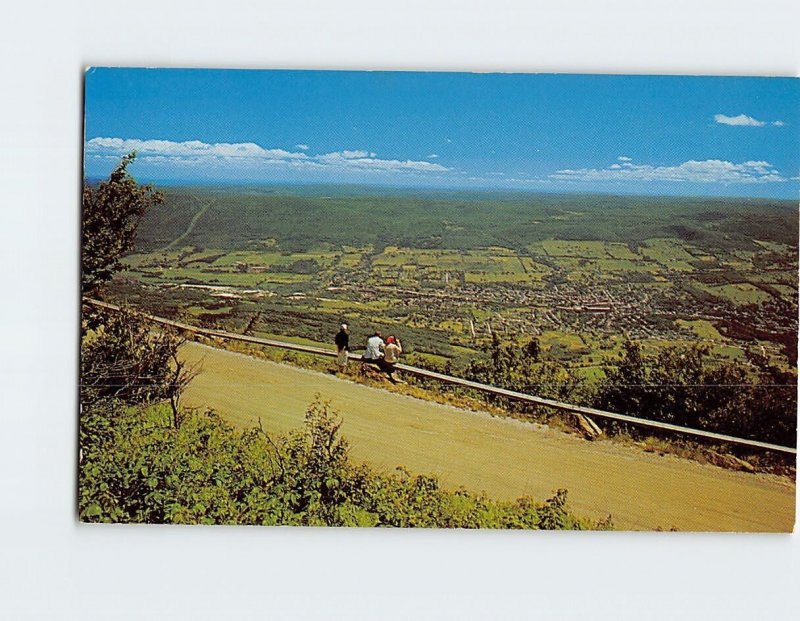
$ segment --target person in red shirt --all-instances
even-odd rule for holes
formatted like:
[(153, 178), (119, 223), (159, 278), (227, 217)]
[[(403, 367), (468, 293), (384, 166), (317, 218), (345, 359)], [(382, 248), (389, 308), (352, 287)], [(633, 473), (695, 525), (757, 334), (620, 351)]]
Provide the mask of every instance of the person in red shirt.
[(399, 339), (392, 335), (386, 338), (386, 344), (384, 348), (384, 356), (381, 363), (381, 367), (387, 374), (391, 382), (396, 382), (393, 373), (394, 373), (395, 365), (398, 361), (399, 357), (403, 350), (399, 340)]

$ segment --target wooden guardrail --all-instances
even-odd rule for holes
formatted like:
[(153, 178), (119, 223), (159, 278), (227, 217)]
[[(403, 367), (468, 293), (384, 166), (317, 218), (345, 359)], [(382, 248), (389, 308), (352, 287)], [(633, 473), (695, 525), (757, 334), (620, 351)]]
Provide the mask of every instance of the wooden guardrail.
[[(619, 421), (642, 427), (646, 427), (728, 443), (792, 454), (798, 453), (795, 448), (666, 423), (557, 401), (476, 382), (404, 364), (398, 363), (395, 368), (411, 375), (439, 381), (518, 401), (547, 407), (581, 416), (590, 416)], [(330, 349), (232, 333), (218, 330), (202, 328), (137, 311), (138, 315), (151, 322), (194, 334), (210, 337), (243, 342), (330, 357), (337, 357), (337, 352)], [(95, 307), (118, 312), (122, 310), (118, 305), (84, 297), (84, 303)], [(360, 359), (360, 356), (349, 353), (350, 359)]]

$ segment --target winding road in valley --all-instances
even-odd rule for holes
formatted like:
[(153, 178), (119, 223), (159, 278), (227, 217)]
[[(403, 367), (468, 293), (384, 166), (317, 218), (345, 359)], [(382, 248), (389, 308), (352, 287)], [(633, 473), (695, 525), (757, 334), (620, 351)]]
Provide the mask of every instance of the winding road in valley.
[(346, 381), (335, 376), (253, 358), (188, 342), (180, 353), (187, 361), (200, 363), (200, 372), (187, 389), (183, 400), (189, 406), (210, 407), (235, 426), (246, 429), (257, 425), (259, 416), (266, 431), (281, 433), (300, 427), (306, 408), (318, 394), (343, 415), (343, 433), (350, 443), (352, 457), (388, 472), (401, 465), (415, 473), (436, 474), (447, 488), (463, 487), (502, 500), (527, 495), (543, 501), (559, 488), (567, 488), (570, 507), (576, 514), (598, 519), (611, 515), (616, 528), (642, 530), (677, 528), (684, 531), (792, 531), (795, 514), (795, 484), (786, 477), (736, 472), (667, 455), (661, 456), (607, 440), (591, 442), (542, 426), (441, 405)]
[(201, 204), (200, 208), (195, 214), (190, 221), (186, 229), (182, 234), (167, 245), (161, 250), (166, 251), (176, 247), (187, 238), (192, 231), (199, 220), (205, 213), (208, 209), (215, 201), (213, 200), (206, 200), (204, 201), (197, 197), (193, 197)]

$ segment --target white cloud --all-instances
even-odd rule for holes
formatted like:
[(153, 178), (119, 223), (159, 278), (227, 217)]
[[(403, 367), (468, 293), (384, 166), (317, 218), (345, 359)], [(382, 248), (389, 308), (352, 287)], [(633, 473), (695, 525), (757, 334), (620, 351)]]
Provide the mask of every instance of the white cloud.
[(299, 149), (303, 151), (306, 151), (310, 149), (309, 145), (305, 144), (297, 144), (296, 143), (295, 148)]
[(699, 161), (691, 160), (672, 166), (641, 165), (628, 162), (613, 164), (606, 168), (562, 169), (548, 176), (554, 179), (595, 182), (610, 181), (623, 181), (713, 183), (732, 184), (781, 182), (788, 181), (767, 161), (748, 161), (740, 163), (712, 159)]
[(435, 163), (425, 161), (403, 160), (389, 160), (377, 158), (375, 153), (368, 153), (364, 151), (340, 151), (314, 156), (315, 160), (326, 164), (330, 166), (343, 168), (351, 170), (387, 172), (446, 172), (450, 169)]
[(616, 159), (619, 161), (624, 162), (628, 162), (632, 161), (632, 158), (625, 156), (620, 156)]
[(427, 155), (427, 159), (435, 159), (439, 157), (438, 154), (434, 153)]
[(465, 180), (478, 184), (484, 184), (493, 186), (530, 188), (553, 183), (552, 179), (536, 178), (530, 178), (528, 173), (518, 173), (518, 176), (514, 177), (505, 176), (505, 173), (493, 173), (489, 172), (479, 176), (469, 176)]
[[(161, 165), (170, 164), (185, 166), (204, 165), (217, 167), (246, 166), (263, 166), (302, 169), (324, 169), (345, 171), (406, 172), (426, 173), (452, 171), (447, 167), (427, 161), (380, 159), (376, 153), (363, 150), (347, 150), (315, 155), (278, 149), (266, 149), (254, 143), (219, 143), (211, 144), (198, 141), (177, 142), (162, 140), (149, 140), (97, 137), (86, 142), (86, 152), (89, 157), (118, 157), (135, 149), (143, 161)], [(297, 148), (309, 147), (297, 144)]]
[(740, 114), (736, 116), (729, 116), (722, 114), (715, 114), (714, 119), (716, 123), (734, 126), (743, 126), (762, 127), (766, 125), (780, 126), (784, 126), (786, 123), (780, 120), (770, 122), (759, 120), (753, 117), (744, 114)]
[(148, 157), (153, 155), (170, 156), (193, 156), (227, 158), (290, 159), (302, 159), (308, 156), (303, 153), (286, 151), (281, 149), (265, 149), (254, 143), (219, 143), (211, 144), (195, 141), (176, 142), (172, 141), (111, 138), (98, 137), (88, 141), (86, 147), (88, 152), (123, 154), (134, 150), (143, 157)]
[(353, 159), (364, 158), (369, 157), (370, 154), (366, 151), (360, 150), (345, 150), (338, 153), (344, 158), (349, 159)]

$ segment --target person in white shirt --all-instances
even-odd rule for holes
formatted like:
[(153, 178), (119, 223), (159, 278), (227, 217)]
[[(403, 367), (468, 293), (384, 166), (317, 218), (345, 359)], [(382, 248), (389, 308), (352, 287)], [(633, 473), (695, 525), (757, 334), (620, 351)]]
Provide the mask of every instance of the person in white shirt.
[(374, 335), (367, 340), (366, 351), (362, 357), (362, 361), (378, 363), (383, 357), (383, 352), (385, 345), (380, 332), (376, 331)]

